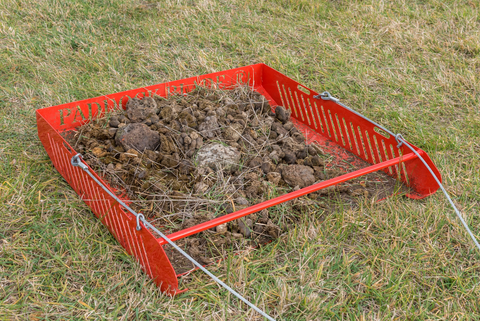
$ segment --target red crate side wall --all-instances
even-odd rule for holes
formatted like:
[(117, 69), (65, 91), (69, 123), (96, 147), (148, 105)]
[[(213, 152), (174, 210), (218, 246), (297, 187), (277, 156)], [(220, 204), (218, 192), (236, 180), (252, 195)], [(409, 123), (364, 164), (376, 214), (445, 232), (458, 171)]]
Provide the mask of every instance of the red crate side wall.
[(215, 88), (226, 90), (235, 88), (238, 85), (247, 85), (253, 88), (261, 84), (261, 79), (263, 68), (263, 64), (258, 64), (229, 70), (198, 76), (161, 84), (144, 87), (148, 90), (148, 95), (150, 96), (155, 94), (164, 97), (174, 94), (183, 94), (191, 91), (198, 86), (201, 86)]
[(140, 231), (136, 231), (136, 222), (132, 214), (125, 212), (118, 202), (103, 190), (94, 180), (78, 167), (71, 166), (70, 159), (75, 153), (65, 142), (63, 138), (45, 120), (41, 115), (37, 113), (37, 122), (39, 137), (56, 169), (109, 230), (130, 255), (134, 255), (144, 271), (167, 293), (174, 294), (178, 292), (178, 281), (174, 270), (163, 249), (153, 235), (145, 227)]
[(154, 95), (154, 94), (165, 97), (172, 94), (181, 94), (192, 90), (198, 85), (215, 87), (221, 89), (231, 89), (237, 84), (247, 84), (253, 87), (261, 84), (261, 77), (263, 64), (258, 64), (225, 71), (154, 85), (88, 99), (40, 109), (38, 111), (51, 126), (60, 132), (78, 127), (96, 118), (102, 117), (106, 111), (122, 108), (124, 109), (128, 100), (134, 97), (141, 98)]
[[(310, 134), (309, 142), (316, 141), (322, 145), (328, 144), (330, 149), (350, 163), (355, 161), (344, 150), (349, 151), (372, 165), (410, 153), (411, 152), (405, 145), (398, 148), (395, 138), (351, 111), (333, 102), (314, 98), (317, 93), (273, 69), (265, 65), (263, 75), (263, 87), (273, 99), (292, 112), (292, 116), (304, 130), (307, 134), (313, 130), (317, 135)], [(438, 189), (438, 185), (431, 176), (424, 174), (426, 170), (423, 164), (419, 164), (420, 160), (411, 160), (408, 164), (391, 166), (383, 171), (394, 178), (399, 178), (405, 184), (413, 189), (418, 193), (407, 195), (413, 198), (427, 197)], [(440, 174), (427, 155), (425, 159), (440, 178)], [(423, 151), (415, 147), (414, 148), (426, 155)]]
[[(379, 134), (373, 130), (374, 125), (339, 105), (329, 101), (320, 100), (313, 97), (317, 93), (295, 81), (270, 68), (270, 71), (264, 73), (264, 87), (276, 101), (281, 101), (283, 106), (292, 111), (292, 117), (302, 124), (312, 129), (317, 133), (343, 149), (347, 150), (371, 164), (375, 164), (387, 160), (392, 159), (399, 156), (399, 151), (396, 147), (396, 140), (386, 133), (387, 137)], [(384, 170), (390, 174), (396, 174), (395, 167)]]

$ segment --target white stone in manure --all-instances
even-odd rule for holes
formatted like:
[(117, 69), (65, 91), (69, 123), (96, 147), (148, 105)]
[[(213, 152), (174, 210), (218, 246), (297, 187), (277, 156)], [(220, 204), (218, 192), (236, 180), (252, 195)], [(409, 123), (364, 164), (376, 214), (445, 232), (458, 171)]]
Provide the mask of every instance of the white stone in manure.
[(241, 153), (235, 148), (230, 146), (226, 146), (218, 143), (213, 143), (204, 146), (198, 151), (196, 161), (198, 167), (209, 167), (215, 169), (230, 169), (233, 167), (238, 166), (241, 157)]

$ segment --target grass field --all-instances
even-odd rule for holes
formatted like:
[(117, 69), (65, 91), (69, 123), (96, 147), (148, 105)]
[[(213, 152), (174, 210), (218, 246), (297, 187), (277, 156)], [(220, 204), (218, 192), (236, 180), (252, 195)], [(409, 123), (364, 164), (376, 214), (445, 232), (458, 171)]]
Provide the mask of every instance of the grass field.
[[(405, 1), (225, 0), (105, 1), (1, 0), (0, 5), (0, 320), (71, 320), (75, 319), (144, 320), (262, 320), (259, 316), (200, 273), (194, 273), (190, 291), (175, 298), (164, 297), (55, 170), (37, 137), (34, 111), (39, 108), (211, 72), (262, 62), (318, 91), (328, 90), (342, 101), (427, 151), (439, 168), (446, 187), (476, 235), (480, 238), (480, 4), (476, 1)], [(421, 201), (395, 197), (378, 204), (363, 203), (359, 208), (332, 213), (322, 222), (311, 212), (289, 233), (260, 250), (242, 252), (210, 270), (277, 320), (318, 320), (337, 319), (360, 320), (480, 320), (480, 255), (441, 193), (435, 195)]]

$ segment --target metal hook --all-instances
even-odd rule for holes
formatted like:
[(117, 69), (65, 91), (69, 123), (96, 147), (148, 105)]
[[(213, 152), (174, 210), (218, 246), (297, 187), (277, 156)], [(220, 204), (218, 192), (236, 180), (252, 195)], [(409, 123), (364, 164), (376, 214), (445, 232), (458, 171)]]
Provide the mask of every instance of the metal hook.
[(145, 220), (145, 218), (143, 214), (139, 213), (138, 214), (136, 217), (136, 221), (137, 227), (136, 225), (136, 230), (139, 231), (141, 230), (140, 221), (140, 219)]
[(328, 91), (325, 91), (318, 95), (315, 95), (314, 98), (319, 99), (326, 100), (330, 100), (336, 103), (340, 102), (339, 101), (339, 99), (332, 96)]
[(84, 170), (88, 170), (88, 166), (83, 163), (81, 159), (82, 159), (82, 155), (79, 153), (75, 155), (71, 158), (71, 164), (76, 167), (79, 167)]
[(403, 144), (404, 137), (403, 139), (403, 137), (400, 133), (395, 135), (395, 139), (397, 142), (398, 143), (397, 148), (401, 147)]

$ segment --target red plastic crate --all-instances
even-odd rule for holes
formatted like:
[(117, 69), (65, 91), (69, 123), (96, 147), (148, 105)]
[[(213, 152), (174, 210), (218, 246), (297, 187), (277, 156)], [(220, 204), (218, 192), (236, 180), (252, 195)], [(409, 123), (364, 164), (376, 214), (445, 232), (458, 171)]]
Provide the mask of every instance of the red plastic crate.
[[(172, 94), (179, 94), (191, 91), (198, 85), (211, 86), (227, 90), (240, 83), (247, 84), (268, 99), (271, 106), (282, 105), (292, 112), (292, 120), (297, 128), (303, 132), (308, 144), (318, 144), (327, 152), (335, 156), (334, 165), (346, 161), (363, 168), (329, 180), (324, 181), (250, 207), (168, 235), (170, 239), (174, 241), (241, 217), (301, 196), (381, 169), (387, 174), (402, 181), (412, 192), (406, 196), (416, 199), (423, 198), (435, 192), (439, 187), (419, 158), (404, 145), (398, 148), (395, 138), (382, 130), (359, 114), (332, 101), (315, 98), (317, 93), (264, 64), (257, 64), (210, 74), (155, 85), (37, 110), (36, 114), (39, 137), (55, 167), (130, 255), (134, 255), (144, 270), (164, 292), (174, 295), (183, 292), (178, 286), (177, 276), (163, 248), (167, 242), (145, 227), (137, 232), (135, 216), (127, 211), (80, 168), (70, 165), (71, 158), (77, 154), (59, 133), (77, 128), (95, 118), (103, 116), (106, 111), (116, 108), (124, 108), (129, 98), (136, 97), (140, 98), (154, 94), (165, 97)], [(418, 151), (440, 180), (440, 174), (426, 153), (422, 150), (410, 144)], [(372, 165), (364, 168), (362, 160)], [(94, 174), (100, 181), (109, 186), (102, 178)], [(123, 201), (128, 204), (129, 200), (123, 197)], [(113, 188), (109, 187), (110, 191), (115, 192)]]

